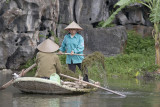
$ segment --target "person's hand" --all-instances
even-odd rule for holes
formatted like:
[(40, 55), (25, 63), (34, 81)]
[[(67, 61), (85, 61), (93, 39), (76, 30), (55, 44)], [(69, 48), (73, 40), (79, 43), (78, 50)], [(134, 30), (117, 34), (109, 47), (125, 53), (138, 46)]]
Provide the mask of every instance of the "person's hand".
[(24, 73), (24, 71), (26, 70), (22, 69), (22, 76), (26, 75)]
[(58, 54), (62, 54), (64, 52), (60, 51), (59, 50)]
[(73, 55), (75, 53), (73, 51), (69, 54)]
[(100, 86), (100, 82), (96, 82), (93, 84)]

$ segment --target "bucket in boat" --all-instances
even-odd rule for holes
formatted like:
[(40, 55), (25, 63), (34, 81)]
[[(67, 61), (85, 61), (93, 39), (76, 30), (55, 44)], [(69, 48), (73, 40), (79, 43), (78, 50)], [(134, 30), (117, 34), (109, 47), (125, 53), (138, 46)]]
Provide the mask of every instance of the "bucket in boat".
[(58, 74), (54, 73), (50, 76), (50, 80), (51, 80), (60, 85), (61, 85), (60, 82), (60, 78)]

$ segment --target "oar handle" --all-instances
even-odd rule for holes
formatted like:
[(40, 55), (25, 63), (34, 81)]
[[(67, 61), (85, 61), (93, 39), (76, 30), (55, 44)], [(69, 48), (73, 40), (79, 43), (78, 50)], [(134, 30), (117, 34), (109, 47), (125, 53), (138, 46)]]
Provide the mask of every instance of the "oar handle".
[[(58, 55), (71, 55), (71, 53), (61, 53), (63, 54), (55, 53)], [(85, 56), (85, 54), (72, 54), (72, 55)]]
[(98, 85), (93, 84), (82, 80), (80, 80), (76, 78), (62, 74), (59, 75), (61, 76), (72, 79), (73, 80), (79, 81), (86, 84), (99, 88), (110, 92), (121, 96), (126, 97), (126, 95), (124, 95), (115, 91), (102, 87)]
[(29, 71), (36, 66), (36, 63), (35, 63), (32, 65), (24, 71), (19, 74), (20, 77), (25, 74)]
[[(20, 77), (25, 74), (29, 71), (34, 67), (36, 66), (36, 63), (35, 63), (32, 65), (24, 71), (23, 71), (19, 74), (19, 78)], [(14, 79), (11, 79), (11, 80), (2, 86), (1, 85), (0, 90), (2, 90), (6, 88), (13, 83)]]

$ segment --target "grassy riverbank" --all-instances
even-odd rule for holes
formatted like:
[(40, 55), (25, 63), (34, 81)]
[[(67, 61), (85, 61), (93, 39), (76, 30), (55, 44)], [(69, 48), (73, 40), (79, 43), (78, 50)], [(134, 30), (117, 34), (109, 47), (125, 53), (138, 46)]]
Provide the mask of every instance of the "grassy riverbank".
[[(128, 31), (128, 38), (127, 43), (125, 48), (124, 53), (116, 56), (110, 57), (105, 57), (105, 61), (106, 71), (107, 76), (111, 76), (122, 77), (120, 76), (127, 77), (141, 77), (139, 76), (148, 77), (155, 77), (154, 72), (158, 67), (159, 66), (155, 65), (155, 55), (154, 40), (152, 37), (148, 37), (142, 38), (141, 35), (133, 31)], [(94, 74), (98, 74), (100, 73), (96, 67), (92, 67), (94, 68), (90, 68), (90, 76), (91, 74), (94, 78)]]

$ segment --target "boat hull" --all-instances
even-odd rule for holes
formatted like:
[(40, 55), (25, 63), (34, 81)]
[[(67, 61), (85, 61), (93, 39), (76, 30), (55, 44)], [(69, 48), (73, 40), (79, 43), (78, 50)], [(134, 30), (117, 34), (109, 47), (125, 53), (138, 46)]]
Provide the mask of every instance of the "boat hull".
[(30, 93), (34, 93), (49, 94), (78, 94), (87, 93), (93, 91), (97, 90), (96, 89), (96, 88), (89, 89), (87, 88), (80, 89), (78, 88), (69, 87), (65, 85), (60, 85), (56, 83), (53, 82), (55, 81), (40, 78), (34, 77), (22, 77), (15, 79), (13, 83), (13, 86), (23, 92)]

